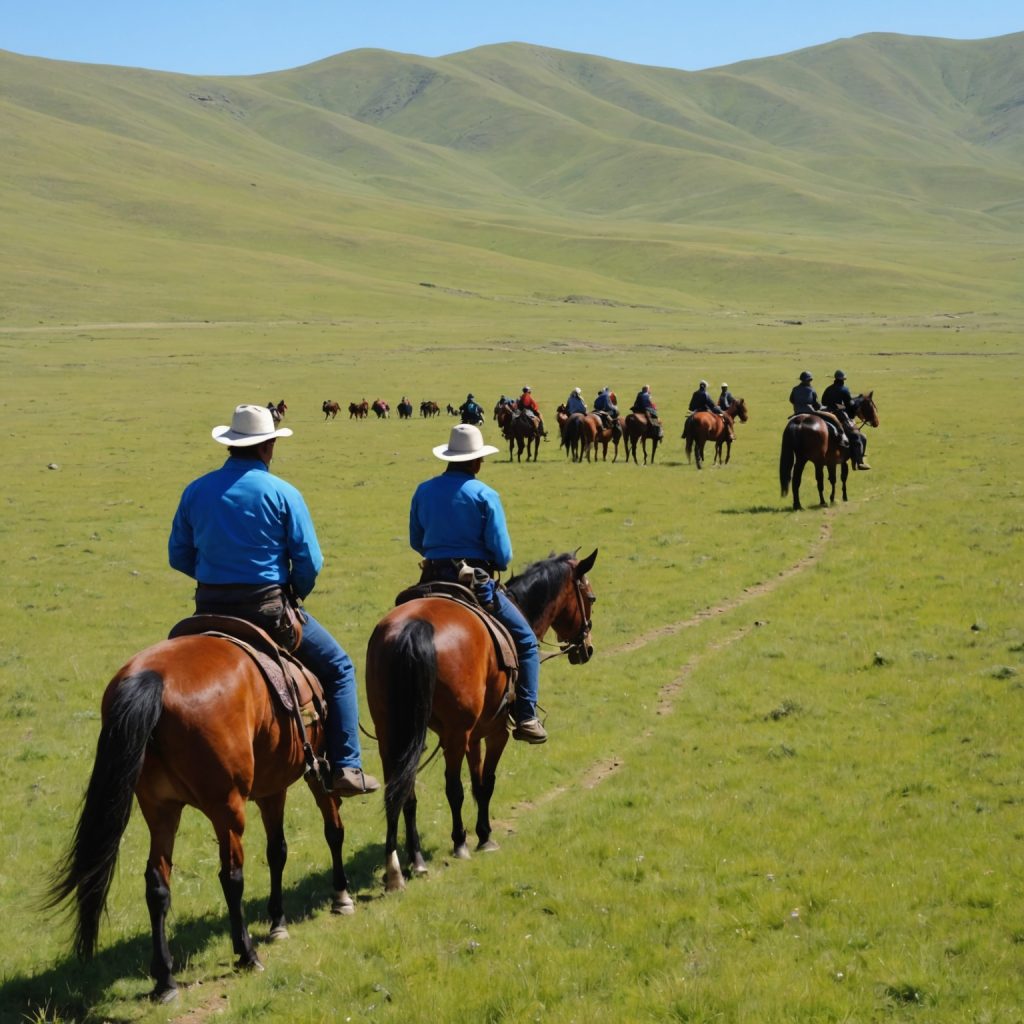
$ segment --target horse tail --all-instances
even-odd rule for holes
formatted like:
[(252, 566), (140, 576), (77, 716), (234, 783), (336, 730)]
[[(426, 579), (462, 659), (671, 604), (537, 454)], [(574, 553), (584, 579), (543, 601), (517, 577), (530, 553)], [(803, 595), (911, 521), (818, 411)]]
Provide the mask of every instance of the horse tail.
[(437, 662), (433, 623), (419, 619), (411, 619), (404, 624), (390, 649), (390, 656), (386, 668), (390, 729), (391, 763), (385, 790), (385, 809), (389, 820), (395, 820), (413, 792), (421, 756), (426, 740), (437, 675)]
[(56, 868), (43, 905), (43, 909), (54, 909), (75, 896), (74, 949), (80, 959), (90, 959), (95, 953), (100, 918), (104, 909), (118, 855), (120, 842), (131, 813), (134, 789), (141, 771), (146, 748), (162, 712), (163, 678), (158, 672), (147, 670), (122, 678), (117, 686), (98, 739), (95, 761), (77, 825), (68, 849)]
[(685, 421), (682, 435), (685, 440), (685, 452), (688, 462), (690, 461), (694, 444), (694, 436), (693, 419), (689, 415)]
[(795, 459), (793, 432), (793, 424), (789, 423), (785, 429), (783, 434), (779, 465), (781, 496), (784, 497), (788, 495)]

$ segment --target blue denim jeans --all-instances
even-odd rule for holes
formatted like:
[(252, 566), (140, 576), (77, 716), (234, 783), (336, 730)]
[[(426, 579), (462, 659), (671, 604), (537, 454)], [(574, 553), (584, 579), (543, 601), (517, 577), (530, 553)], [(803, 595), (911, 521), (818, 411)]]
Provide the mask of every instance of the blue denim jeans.
[(520, 610), (500, 589), (495, 594), (497, 605), (495, 616), (511, 632), (519, 657), (520, 666), (513, 716), (517, 722), (535, 716), (538, 696), (540, 663), (538, 643), (535, 634)]
[(303, 626), (303, 638), (294, 655), (317, 676), (323, 687), (328, 710), (326, 726), (326, 753), (332, 769), (341, 767), (361, 768), (361, 753), (358, 729), (358, 709), (355, 668), (349, 656), (331, 634), (306, 610), (307, 620)]

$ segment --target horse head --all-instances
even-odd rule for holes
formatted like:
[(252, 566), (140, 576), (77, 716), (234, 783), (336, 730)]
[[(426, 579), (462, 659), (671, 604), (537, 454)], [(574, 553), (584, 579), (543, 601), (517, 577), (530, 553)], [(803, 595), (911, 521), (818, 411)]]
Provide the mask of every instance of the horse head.
[(859, 417), (866, 423), (875, 428), (879, 427), (879, 420), (877, 407), (873, 399), (873, 390), (864, 395), (859, 396), (855, 401), (855, 405), (854, 414)]
[(735, 418), (739, 418), (743, 422), (747, 422), (748, 418), (748, 413), (744, 398), (734, 400), (727, 412)]

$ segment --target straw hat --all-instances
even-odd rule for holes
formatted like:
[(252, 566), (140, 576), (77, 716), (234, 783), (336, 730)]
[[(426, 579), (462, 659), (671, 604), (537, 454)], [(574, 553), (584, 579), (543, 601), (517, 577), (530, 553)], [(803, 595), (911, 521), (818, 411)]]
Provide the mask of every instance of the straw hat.
[(470, 461), (499, 452), (498, 448), (484, 443), (481, 431), (476, 426), (468, 424), (460, 424), (452, 427), (448, 443), (437, 446), (432, 449), (433, 453), (437, 458), (450, 462), (459, 462)]
[(257, 445), (272, 438), (291, 436), (293, 431), (288, 427), (275, 428), (273, 417), (269, 409), (263, 406), (244, 404), (236, 407), (230, 425), (221, 425), (214, 428), (211, 433), (214, 440), (224, 445), (241, 447)]

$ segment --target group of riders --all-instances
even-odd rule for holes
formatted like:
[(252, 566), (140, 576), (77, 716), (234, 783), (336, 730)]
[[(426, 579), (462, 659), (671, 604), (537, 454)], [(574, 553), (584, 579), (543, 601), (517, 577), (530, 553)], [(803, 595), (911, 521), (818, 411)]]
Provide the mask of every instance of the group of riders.
[[(793, 414), (820, 414), (833, 431), (842, 449), (857, 470), (871, 469), (865, 460), (866, 438), (856, 427), (853, 420), (856, 404), (847, 385), (844, 371), (836, 370), (832, 382), (823, 393), (820, 401), (812, 386), (813, 377), (807, 370), (800, 374), (799, 382), (791, 391), (789, 400), (793, 407)], [(728, 439), (732, 442), (735, 438), (733, 420), (727, 413), (736, 401), (727, 383), (723, 382), (717, 399), (713, 398), (706, 380), (700, 380), (689, 401), (687, 419), (700, 412), (709, 412), (722, 418)], [(495, 417), (503, 407), (537, 422), (542, 437), (547, 437), (542, 415), (530, 387), (524, 386), (518, 398), (501, 395), (495, 408)], [(629, 411), (645, 416), (661, 437), (663, 432), (650, 386), (645, 384), (637, 394)], [(596, 394), (592, 409), (610, 426), (618, 423), (619, 413), (616, 394), (606, 385)], [(458, 410), (463, 424), (479, 425), (484, 422), (485, 412), (471, 392)], [(561, 409), (569, 416), (576, 414), (587, 415), (589, 411), (580, 387), (574, 387)]]

